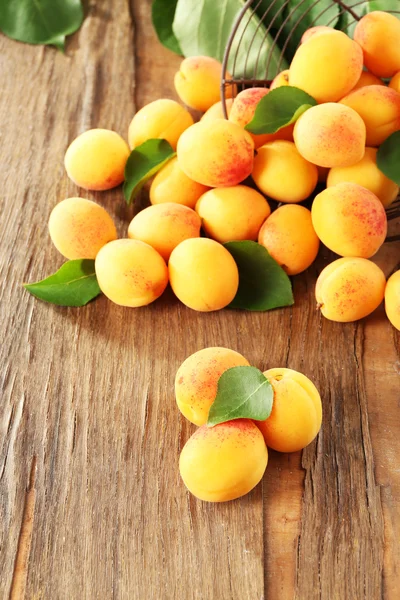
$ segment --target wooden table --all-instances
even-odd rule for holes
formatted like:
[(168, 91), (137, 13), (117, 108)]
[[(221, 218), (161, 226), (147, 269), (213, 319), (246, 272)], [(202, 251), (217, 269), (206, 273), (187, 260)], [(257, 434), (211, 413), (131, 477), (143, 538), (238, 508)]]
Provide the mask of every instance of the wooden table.
[[(121, 189), (94, 194), (78, 190), (66, 177), (62, 158), (71, 139), (91, 127), (113, 128), (125, 136), (134, 110), (159, 97), (175, 97), (172, 80), (180, 61), (157, 42), (150, 23), (150, 1), (102, 0), (92, 4), (81, 30), (69, 40), (65, 56), (52, 48), (32, 47), (0, 37), (1, 103), (0, 353), (2, 398), (0, 408), (0, 598), (37, 600), (152, 599), (163, 600), (287, 600), (355, 600), (398, 599), (400, 595), (400, 413), (399, 409), (400, 337), (385, 318), (383, 308), (359, 323), (341, 325), (324, 320), (315, 309), (314, 285), (317, 274), (332, 256), (326, 250), (306, 274), (294, 278), (295, 307), (262, 314), (226, 310), (210, 314), (196, 313), (179, 304), (169, 291), (157, 302), (143, 309), (120, 308), (103, 297), (81, 309), (59, 308), (39, 302), (22, 290), (21, 282), (38, 280), (60, 267), (62, 259), (50, 242), (46, 226), (52, 206), (65, 197), (79, 195), (98, 201), (115, 215), (120, 235), (125, 235), (133, 211), (124, 205)], [(224, 504), (204, 504), (187, 493), (178, 474), (178, 455), (194, 428), (179, 414), (174, 401), (173, 382), (178, 365), (192, 352), (209, 345), (222, 345), (238, 350), (260, 369), (286, 365), (310, 376), (322, 392), (325, 419), (318, 440), (303, 452), (290, 455), (272, 453), (263, 482), (249, 496)], [(386, 244), (375, 258), (388, 275), (399, 262), (400, 243)]]

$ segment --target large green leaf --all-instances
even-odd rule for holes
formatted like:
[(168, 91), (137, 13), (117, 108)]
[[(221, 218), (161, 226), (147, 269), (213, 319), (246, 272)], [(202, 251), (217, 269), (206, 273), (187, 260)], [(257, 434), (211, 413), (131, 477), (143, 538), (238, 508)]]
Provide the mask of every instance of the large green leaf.
[(400, 130), (390, 135), (383, 143), (380, 147), (377, 154), (377, 167), (389, 178), (399, 185), (400, 185)]
[(166, 47), (177, 54), (182, 55), (182, 51), (179, 45), (179, 43), (172, 29), (172, 25), (178, 0), (153, 0), (152, 9), (152, 22), (158, 38), (161, 43)]
[(80, 26), (83, 20), (83, 11), (81, 0), (0, 0), (0, 30), (9, 37), (19, 41), (34, 44), (45, 44), (54, 45), (63, 51), (66, 36), (76, 31)]

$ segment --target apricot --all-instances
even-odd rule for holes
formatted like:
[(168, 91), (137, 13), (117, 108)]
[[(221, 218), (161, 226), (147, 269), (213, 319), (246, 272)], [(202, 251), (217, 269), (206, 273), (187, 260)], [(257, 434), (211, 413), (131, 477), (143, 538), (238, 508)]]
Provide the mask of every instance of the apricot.
[(150, 206), (139, 212), (132, 220), (128, 229), (128, 238), (135, 239), (145, 242), (152, 246), (167, 262), (173, 249), (184, 240), (200, 236), (201, 220), (197, 213), (193, 210), (183, 205), (170, 202), (157, 205)]
[(390, 88), (395, 90), (396, 92), (400, 93), (400, 71), (396, 73), (390, 81), (389, 86)]
[(187, 110), (174, 100), (168, 99), (159, 99), (148, 104), (138, 111), (134, 116), (129, 127), (128, 136), (129, 146), (133, 149), (150, 139), (166, 139), (175, 151), (180, 135), (194, 123), (193, 118)]
[[(204, 122), (209, 121), (213, 121), (217, 119), (225, 119), (222, 106), (222, 101), (219, 101), (211, 106), (201, 117), (200, 121)], [(230, 113), (233, 102), (233, 98), (226, 98), (225, 103), (226, 101), (226, 106), (228, 117)]]
[(273, 387), (274, 396), (273, 405), (270, 417), (264, 421), (257, 421), (256, 423), (263, 435), (267, 446), (280, 452), (295, 452), (303, 449), (313, 441), (321, 428), (322, 420), (322, 404), (319, 392), (311, 380), (301, 373), (287, 368), (274, 368), (263, 372)]
[(385, 290), (385, 308), (386, 314), (389, 320), (394, 327), (400, 331), (400, 269), (390, 276), (387, 282)]
[(97, 254), (95, 262), (95, 269), (98, 282), (103, 293), (116, 304), (129, 307), (138, 307), (147, 305), (157, 299), (164, 291), (168, 283), (168, 271), (165, 261), (156, 250), (149, 245), (139, 240), (119, 239), (106, 244)]
[(301, 44), (297, 50), (290, 66), (289, 77), (289, 84), (305, 91), (319, 102), (336, 102), (345, 95), (355, 86), (361, 75), (363, 64), (363, 54), (359, 45), (342, 32), (333, 30), (314, 35), (308, 39), (306, 43)]
[(172, 290), (181, 302), (192, 309), (205, 312), (221, 309), (228, 305), (235, 297), (238, 287), (239, 278), (236, 263), (226, 248), (214, 240), (203, 238), (192, 238), (182, 242), (172, 251), (169, 262), (169, 273)]
[(312, 107), (302, 114), (295, 124), (294, 133), (294, 140), (298, 151), (306, 160), (320, 167), (330, 167), (349, 166), (361, 160), (364, 155), (365, 149), (366, 130), (364, 122), (354, 109), (335, 103), (326, 103)]
[(286, 69), (278, 74), (273, 80), (270, 86), (270, 90), (276, 89), (276, 88), (289, 85), (289, 69)]
[(362, 71), (360, 78), (354, 87), (351, 91), (354, 91), (363, 87), (364, 87), (372, 85), (378, 85), (383, 86), (385, 85), (382, 80), (377, 77), (371, 73), (367, 71)]
[(63, 200), (54, 207), (49, 217), (49, 231), (52, 241), (59, 252), (68, 259), (94, 259), (101, 248), (109, 242), (117, 238), (116, 228), (111, 217), (103, 207), (87, 199), (77, 197)]
[(304, 32), (301, 38), (301, 42), (302, 44), (306, 42), (312, 37), (316, 35), (318, 35), (322, 33), (330, 33), (334, 31), (336, 31), (332, 28), (327, 26), (319, 25), (320, 26), (315, 26), (308, 29)]
[(239, 126), (227, 120), (220, 120), (200, 122), (193, 125), (183, 133), (178, 143), (177, 150), (178, 164), (188, 177), (199, 183), (211, 187), (219, 187), (236, 185), (245, 179), (250, 175), (253, 166), (254, 144), (250, 135)]
[(88, 190), (99, 191), (107, 190), (115, 187), (123, 182), (125, 165), (129, 156), (129, 148), (125, 141), (114, 131), (103, 129), (91, 129), (78, 136), (69, 146), (66, 152), (64, 162), (65, 168), (70, 179), (78, 186)]
[(340, 103), (349, 107), (356, 111), (363, 120), (366, 127), (366, 144), (369, 146), (379, 146), (387, 137), (400, 128), (400, 94), (393, 89), (385, 86), (380, 86), (374, 85), (361, 88), (352, 92), (341, 100)]
[(201, 426), (207, 422), (209, 410), (216, 397), (219, 377), (228, 369), (238, 366), (249, 366), (248, 361), (239, 353), (223, 347), (213, 347), (200, 350), (188, 357), (178, 369), (175, 380), (175, 391), (177, 404), (181, 412), (188, 420), (196, 425)]
[(242, 185), (211, 189), (202, 196), (197, 203), (196, 210), (202, 221), (203, 228), (207, 235), (221, 243), (237, 240), (251, 240), (256, 241), (261, 225), (271, 212), (269, 205), (263, 196), (252, 188)]
[(259, 233), (258, 242), (266, 248), (271, 255), (289, 275), (295, 275), (305, 270), (312, 264), (316, 257), (319, 249), (319, 241), (312, 224), (311, 213), (307, 208), (297, 205), (286, 205), (278, 208), (266, 220)]
[(316, 300), (323, 316), (330, 320), (340, 322), (350, 322), (358, 320), (372, 313), (383, 300), (386, 281), (383, 273), (379, 267), (367, 259), (358, 257), (346, 257), (335, 260), (322, 270), (316, 282)]
[(306, 160), (299, 152), (293, 142), (282, 140), (278, 140), (268, 143), (259, 148), (254, 163), (252, 177), (258, 188), (266, 195), (280, 202), (295, 203), (306, 199), (315, 189), (318, 179), (317, 167)]
[[(257, 106), (261, 99), (269, 93), (269, 89), (265, 88), (259, 88), (255, 87), (244, 90), (237, 95), (233, 102), (229, 117), (229, 120), (243, 128), (252, 120)], [(293, 124), (283, 128), (277, 132), (272, 134), (250, 134), (254, 142), (255, 148), (258, 148), (268, 142), (278, 139), (293, 141)]]
[(373, 148), (367, 147), (363, 158), (357, 163), (348, 167), (338, 167), (330, 169), (327, 179), (327, 188), (343, 182), (350, 182), (360, 185), (374, 193), (382, 203), (384, 207), (388, 207), (396, 198), (399, 192), (399, 186), (394, 182), (385, 176), (383, 172), (378, 169), (377, 162), (377, 149)]
[(364, 57), (364, 64), (370, 72), (379, 77), (388, 78), (393, 76), (396, 72), (400, 70), (400, 22), (397, 17), (388, 13), (380, 11), (374, 11), (365, 15), (358, 23), (354, 31), (354, 40), (361, 46)]
[(236, 499), (250, 492), (261, 480), (268, 462), (268, 451), (262, 434), (256, 425), (249, 419), (238, 419), (219, 424), (213, 427), (202, 426), (190, 437), (183, 448), (180, 456), (179, 467), (181, 476), (185, 485), (192, 494), (201, 500), (212, 502), (220, 502)]
[[(207, 111), (211, 106), (220, 100), (220, 89), (222, 69), (222, 64), (215, 59), (207, 56), (185, 57), (180, 66), (180, 70), (175, 74), (174, 83), (177, 94), (185, 104), (193, 109), (203, 112)], [(232, 87), (228, 86), (226, 90), (226, 97), (232, 96)], [(224, 77), (229, 80), (232, 76), (227, 72)]]
[(153, 205), (172, 202), (194, 208), (198, 199), (210, 188), (194, 181), (187, 176), (182, 170), (179, 165), (176, 157), (174, 157), (157, 173), (151, 184), (149, 193), (150, 197), (150, 201)]
[(387, 220), (385, 210), (377, 196), (367, 189), (354, 183), (343, 182), (328, 188), (315, 197), (312, 207), (312, 222), (319, 239), (331, 250), (341, 256), (369, 258), (376, 253), (385, 240), (387, 232)]

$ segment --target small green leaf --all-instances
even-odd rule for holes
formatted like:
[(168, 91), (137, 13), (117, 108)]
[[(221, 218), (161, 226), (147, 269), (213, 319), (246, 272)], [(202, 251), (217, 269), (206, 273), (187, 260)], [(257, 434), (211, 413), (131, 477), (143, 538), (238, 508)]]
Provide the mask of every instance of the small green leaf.
[(172, 28), (172, 24), (174, 19), (176, 7), (178, 0), (153, 0), (152, 7), (152, 22), (158, 38), (161, 43), (170, 50), (179, 55), (183, 54)]
[(387, 138), (378, 149), (377, 158), (377, 166), (387, 177), (399, 185), (400, 185), (400, 131), (396, 131)]
[(245, 418), (262, 421), (268, 418), (271, 413), (273, 402), (273, 389), (270, 383), (260, 370), (254, 367), (248, 366), (237, 366), (229, 369), (222, 374), (218, 382), (217, 395), (210, 409), (208, 417), (207, 426), (213, 426), (233, 419)]
[(165, 139), (149, 139), (131, 152), (125, 167), (125, 180), (123, 188), (124, 196), (128, 205), (132, 202), (135, 197), (147, 180), (157, 173), (171, 158), (176, 155), (170, 144)]
[(64, 51), (65, 36), (75, 32), (81, 26), (84, 16), (81, 0), (0, 0), (0, 30), (10, 38), (27, 43), (53, 45)]
[(252, 241), (237, 241), (224, 244), (233, 257), (238, 267), (239, 273), (239, 286), (237, 294), (229, 306), (231, 308), (243, 309), (257, 311), (265, 311), (275, 308), (293, 305), (294, 301), (290, 279), (285, 272), (262, 245)]
[(30, 284), (23, 284), (26, 290), (36, 297), (44, 301), (62, 306), (71, 306), (76, 307), (85, 305), (101, 293), (95, 273), (94, 260), (84, 259), (78, 259), (65, 262), (58, 271), (52, 275), (38, 282)]
[(302, 90), (292, 86), (282, 86), (271, 91), (261, 99), (256, 108), (254, 116), (251, 122), (246, 125), (245, 129), (255, 134), (274, 133), (286, 126), (294, 122), (308, 109), (317, 104), (317, 101), (311, 96)]

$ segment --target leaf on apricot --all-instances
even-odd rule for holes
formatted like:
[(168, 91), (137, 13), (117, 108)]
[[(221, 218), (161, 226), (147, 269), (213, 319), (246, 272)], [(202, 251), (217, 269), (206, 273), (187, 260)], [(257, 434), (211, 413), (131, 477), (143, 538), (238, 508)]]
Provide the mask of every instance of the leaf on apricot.
[(377, 166), (386, 176), (400, 186), (400, 131), (396, 131), (387, 138), (378, 149), (377, 158)]
[(127, 161), (125, 168), (125, 180), (123, 188), (124, 196), (128, 205), (130, 205), (140, 190), (146, 182), (149, 179), (154, 175), (176, 154), (170, 144), (165, 139), (149, 139), (132, 151)]
[(318, 103), (312, 96), (302, 90), (293, 86), (283, 86), (272, 90), (265, 96), (260, 101), (257, 105), (253, 119), (244, 128), (254, 134), (274, 133), (278, 131), (282, 128), (293, 123), (307, 110)]
[(243, 309), (257, 311), (265, 311), (276, 308), (293, 305), (294, 301), (290, 279), (286, 273), (263, 246), (253, 241), (226, 242), (224, 245), (234, 258), (239, 270), (239, 286), (237, 294), (229, 306), (231, 308)]
[(69, 306), (74, 307), (83, 306), (100, 294), (101, 290), (98, 284), (94, 265), (95, 261), (90, 259), (78, 259), (65, 262), (58, 271), (52, 275), (38, 282), (30, 284), (24, 284), (25, 289), (30, 293), (41, 300), (61, 306)]
[(217, 395), (210, 409), (208, 417), (207, 426), (213, 426), (231, 420), (245, 418), (263, 421), (269, 417), (272, 409), (273, 401), (273, 389), (269, 381), (261, 371), (254, 367), (250, 366), (237, 366), (229, 369), (223, 373), (218, 381)]

